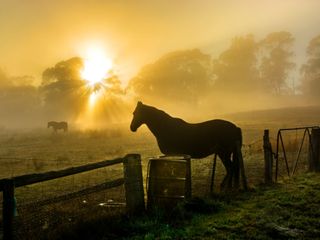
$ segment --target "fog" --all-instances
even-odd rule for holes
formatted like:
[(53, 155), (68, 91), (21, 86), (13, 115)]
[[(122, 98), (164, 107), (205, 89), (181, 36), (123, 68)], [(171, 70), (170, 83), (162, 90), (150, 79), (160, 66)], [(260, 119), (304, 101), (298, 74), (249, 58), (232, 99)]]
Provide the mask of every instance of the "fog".
[[(108, 3), (101, 1), (92, 1), (92, 3), (64, 1), (60, 4), (38, 1), (27, 2), (5, 0), (0, 10), (0, 51), (2, 55), (0, 62), (0, 129), (15, 128), (46, 128), (46, 123), (51, 120), (69, 122), (71, 128), (78, 129), (104, 128), (118, 125), (127, 126), (137, 101), (142, 101), (165, 111), (171, 115), (193, 122), (222, 117), (228, 113), (288, 107), (319, 105), (320, 87), (320, 32), (318, 28), (320, 3), (316, 1), (263, 1), (259, 2), (247, 0), (240, 3), (235, 1), (156, 1), (152, 4), (148, 1)], [(90, 43), (101, 48), (113, 62), (112, 68), (107, 70), (101, 82), (89, 85), (80, 73), (85, 66), (85, 52)], [(21, 24), (25, 24), (23, 30), (19, 31)]]

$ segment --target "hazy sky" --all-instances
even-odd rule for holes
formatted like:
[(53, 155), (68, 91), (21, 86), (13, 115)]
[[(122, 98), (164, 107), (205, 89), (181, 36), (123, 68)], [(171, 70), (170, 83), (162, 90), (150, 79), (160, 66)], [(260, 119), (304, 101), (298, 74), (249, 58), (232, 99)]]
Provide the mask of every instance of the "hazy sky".
[(290, 31), (296, 38), (297, 60), (302, 61), (305, 48), (309, 40), (320, 33), (320, 0), (167, 0), (119, 0), (115, 1), (107, 0), (54, 0), (0, 0), (0, 68), (4, 69), (9, 75), (32, 75), (39, 78), (44, 69), (53, 65), (59, 61), (83, 54), (89, 46), (100, 45), (116, 64), (121, 78), (128, 79), (138, 71), (140, 67), (147, 63), (152, 62), (163, 54), (170, 51), (197, 47), (206, 52), (216, 55), (228, 46), (232, 37), (252, 33), (259, 39), (273, 31)]

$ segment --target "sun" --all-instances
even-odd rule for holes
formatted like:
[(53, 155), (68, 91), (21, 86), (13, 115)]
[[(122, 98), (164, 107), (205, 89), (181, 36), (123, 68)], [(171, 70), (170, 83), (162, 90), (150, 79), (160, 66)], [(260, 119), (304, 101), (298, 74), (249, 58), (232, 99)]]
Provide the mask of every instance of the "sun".
[(82, 58), (84, 58), (84, 67), (80, 73), (82, 78), (87, 81), (88, 86), (94, 88), (97, 84), (102, 83), (103, 80), (108, 77), (108, 74), (112, 68), (112, 60), (106, 56), (104, 50), (96, 47), (92, 47), (87, 50), (86, 55)]

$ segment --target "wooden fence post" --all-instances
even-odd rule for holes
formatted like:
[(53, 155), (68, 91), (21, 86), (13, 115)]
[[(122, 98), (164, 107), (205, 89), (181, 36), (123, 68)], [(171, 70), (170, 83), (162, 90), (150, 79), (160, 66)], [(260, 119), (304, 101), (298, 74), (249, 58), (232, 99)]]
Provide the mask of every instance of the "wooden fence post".
[(269, 137), (269, 131), (270, 130), (266, 129), (264, 131), (263, 141), (264, 157), (265, 170), (264, 174), (265, 184), (272, 184), (273, 181), (272, 178), (273, 158), (272, 155), (272, 148)]
[(311, 137), (309, 147), (309, 157), (308, 155), (309, 163), (309, 170), (311, 171), (320, 172), (320, 129), (318, 128), (313, 128), (311, 132)]
[(145, 208), (143, 181), (142, 173), (141, 158), (140, 154), (129, 154), (125, 156), (123, 163), (124, 169), (125, 189), (125, 193), (127, 210), (129, 214), (134, 215), (144, 212)]
[(3, 184), (3, 239), (6, 240), (12, 240), (13, 238), (13, 224), (15, 207), (14, 200), (14, 181), (11, 179), (6, 179)]

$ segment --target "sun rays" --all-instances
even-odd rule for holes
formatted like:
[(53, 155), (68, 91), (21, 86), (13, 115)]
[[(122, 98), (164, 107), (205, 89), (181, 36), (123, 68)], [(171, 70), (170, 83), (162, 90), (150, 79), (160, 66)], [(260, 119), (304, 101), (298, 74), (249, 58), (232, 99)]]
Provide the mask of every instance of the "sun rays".
[(84, 58), (84, 67), (82, 71), (81, 72), (81, 77), (87, 81), (89, 86), (93, 86), (98, 83), (101, 83), (107, 76), (108, 78), (108, 73), (112, 68), (112, 64), (113, 66), (111, 59), (109, 58), (105, 55), (103, 50), (98, 48), (89, 48), (85, 57)]
[(86, 88), (89, 93), (88, 102), (88, 107), (93, 108), (96, 103), (98, 99), (102, 94), (101, 92), (105, 87), (105, 81), (109, 76), (113, 66), (112, 60), (106, 56), (105, 51), (101, 48), (96, 46), (88, 48), (84, 56), (83, 55), (84, 63), (84, 67), (80, 73), (81, 77), (86, 81)]

